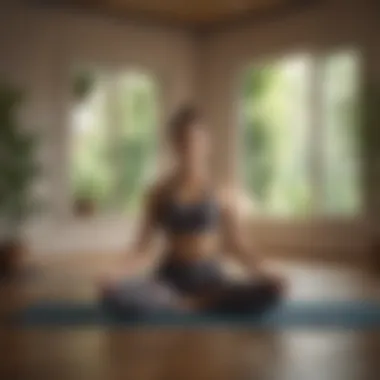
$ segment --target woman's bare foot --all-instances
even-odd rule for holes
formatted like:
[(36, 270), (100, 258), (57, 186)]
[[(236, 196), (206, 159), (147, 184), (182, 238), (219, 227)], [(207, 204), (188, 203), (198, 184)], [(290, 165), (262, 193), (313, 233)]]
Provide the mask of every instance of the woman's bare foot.
[(283, 296), (287, 293), (288, 289), (288, 280), (283, 277), (279, 275), (272, 275), (268, 277), (268, 281), (270, 281), (274, 284), (273, 285), (277, 291), (280, 296)]
[(267, 284), (271, 286), (275, 292), (282, 296), (286, 294), (288, 289), (288, 280), (284, 277), (276, 273), (269, 270), (263, 270), (254, 274), (254, 279), (258, 281), (258, 282), (262, 282)]
[(200, 297), (199, 295), (199, 297), (195, 297), (181, 300), (181, 305), (180, 305), (182, 310), (187, 311), (193, 311), (191, 312), (201, 311), (206, 309), (212, 304), (213, 298), (214, 297), (208, 296)]
[(208, 292), (201, 296), (197, 296), (186, 298), (182, 298), (180, 305), (181, 309), (185, 311), (192, 311), (192, 312), (208, 310), (211, 307), (218, 302), (219, 298), (223, 296), (223, 291), (215, 291), (213, 292)]

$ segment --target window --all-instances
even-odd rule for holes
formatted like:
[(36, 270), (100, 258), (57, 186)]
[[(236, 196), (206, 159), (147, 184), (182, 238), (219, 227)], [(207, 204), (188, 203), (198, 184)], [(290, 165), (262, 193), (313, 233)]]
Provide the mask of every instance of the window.
[(157, 101), (155, 84), (151, 77), (139, 72), (110, 72), (93, 70), (77, 72), (74, 78), (75, 100), (72, 113), (71, 187), (75, 204), (88, 207), (97, 212), (124, 213), (132, 214), (136, 212), (147, 180), (154, 170), (154, 165), (156, 142), (155, 134)]
[(244, 73), (241, 98), (243, 121), (242, 132), (244, 176), (248, 188), (262, 212), (270, 216), (291, 217), (306, 216), (315, 214), (332, 215), (356, 215), (360, 210), (360, 188), (356, 106), (358, 98), (358, 77), (359, 63), (356, 55), (349, 52), (345, 52), (322, 57), (315, 57), (308, 55), (300, 55), (289, 57), (267, 65), (251, 67)]
[(352, 54), (337, 54), (327, 58), (323, 64), (322, 115), (323, 134), (322, 138), (323, 150), (321, 167), (323, 178), (321, 185), (323, 192), (321, 202), (323, 211), (330, 213), (347, 214), (354, 214), (360, 210), (360, 166), (358, 129), (358, 94), (359, 90), (358, 65), (357, 59)]

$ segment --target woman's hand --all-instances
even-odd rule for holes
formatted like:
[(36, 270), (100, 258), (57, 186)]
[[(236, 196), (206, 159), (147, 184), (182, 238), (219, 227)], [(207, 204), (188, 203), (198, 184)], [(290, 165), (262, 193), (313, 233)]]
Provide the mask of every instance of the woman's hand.
[(271, 283), (276, 287), (281, 294), (286, 293), (288, 286), (288, 282), (285, 277), (280, 274), (272, 269), (268, 266), (261, 265), (260, 267), (255, 267), (251, 270), (250, 274), (250, 278), (254, 280), (254, 281)]

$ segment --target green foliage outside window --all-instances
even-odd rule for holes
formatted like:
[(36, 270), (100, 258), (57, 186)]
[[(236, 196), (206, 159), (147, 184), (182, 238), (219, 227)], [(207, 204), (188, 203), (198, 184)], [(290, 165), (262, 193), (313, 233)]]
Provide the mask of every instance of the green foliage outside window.
[[(313, 212), (342, 215), (354, 215), (360, 208), (361, 191), (360, 184), (359, 132), (357, 115), (358, 95), (358, 62), (355, 56), (346, 52), (332, 55), (320, 60), (304, 56), (281, 60), (270, 65), (250, 68), (244, 75), (242, 90), (242, 102), (243, 124), (242, 129), (244, 177), (248, 187), (264, 213), (277, 216), (296, 216), (309, 215)], [(311, 150), (318, 150), (318, 162), (312, 163)], [(316, 110), (319, 115), (315, 123)], [(311, 96), (317, 94), (318, 98)]]
[(99, 213), (110, 212), (133, 214), (137, 211), (149, 176), (154, 169), (154, 162), (156, 151), (156, 91), (154, 83), (150, 77), (139, 73), (127, 72), (114, 74), (100, 73), (96, 78), (93, 90), (81, 110), (85, 116), (81, 119), (79, 116), (73, 123), (73, 153), (71, 170), (73, 194), (75, 198), (91, 200)]

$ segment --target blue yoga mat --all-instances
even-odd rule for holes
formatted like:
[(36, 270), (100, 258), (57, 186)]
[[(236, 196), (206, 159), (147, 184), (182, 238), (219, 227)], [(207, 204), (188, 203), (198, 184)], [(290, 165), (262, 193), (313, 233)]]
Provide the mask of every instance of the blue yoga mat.
[(23, 326), (53, 326), (57, 327), (94, 326), (120, 326), (131, 327), (139, 325), (148, 326), (196, 326), (203, 325), (208, 326), (223, 324), (241, 326), (280, 328), (295, 327), (324, 327), (358, 329), (380, 328), (380, 303), (362, 301), (340, 302), (329, 302), (325, 301), (315, 302), (285, 302), (266, 312), (259, 315), (229, 316), (225, 315), (185, 314), (179, 314), (153, 315), (148, 318), (132, 320), (110, 314), (98, 304), (93, 304), (66, 302), (50, 302), (36, 303), (19, 312), (13, 317), (12, 321)]

